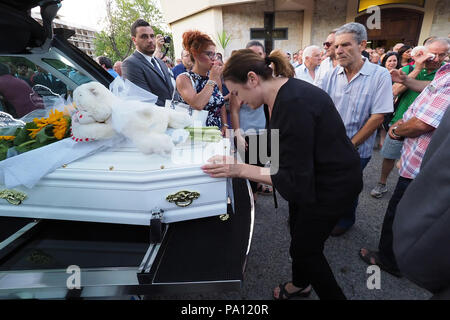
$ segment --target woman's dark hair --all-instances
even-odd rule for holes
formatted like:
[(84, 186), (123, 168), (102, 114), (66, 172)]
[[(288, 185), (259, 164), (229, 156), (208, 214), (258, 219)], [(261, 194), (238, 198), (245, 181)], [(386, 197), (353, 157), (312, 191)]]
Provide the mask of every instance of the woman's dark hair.
[[(224, 67), (223, 72), (224, 80), (228, 80), (233, 82), (242, 84), (247, 82), (248, 78), (248, 73), (252, 71), (265, 80), (272, 78), (274, 73), (275, 76), (292, 77), (295, 75), (295, 71), (293, 67), (289, 62), (285, 55), (282, 51), (278, 50), (273, 51), (268, 57), (263, 58), (253, 51), (249, 49), (243, 49), (237, 51), (229, 58)], [(269, 66), (273, 63), (273, 69)]]
[[(398, 51), (398, 53), (400, 61), (401, 62), (403, 54), (408, 50), (413, 48), (412, 47), (407, 45), (405, 45), (401, 47)], [(412, 60), (410, 59), (409, 59), (410, 61)]]
[(265, 48), (263, 44), (260, 42), (256, 40), (254, 40), (249, 42), (248, 42), (246, 46), (246, 49), (250, 49), (249, 48), (254, 46), (258, 46), (262, 48), (263, 52), (265, 52)]
[(190, 53), (192, 62), (195, 62), (193, 56), (194, 53), (198, 55), (204, 51), (207, 47), (211, 45), (215, 46), (214, 42), (211, 39), (208, 35), (203, 33), (199, 31), (193, 30), (195, 31), (190, 31), (184, 32), (182, 36), (183, 42), (183, 48)]
[(386, 67), (386, 63), (389, 57), (394, 56), (398, 57), (397, 58), (397, 64), (395, 68), (398, 69), (400, 69), (402, 67), (401, 64), (401, 60), (398, 53), (394, 52), (391, 51), (386, 54), (385, 55), (382, 60), (381, 65), (382, 67)]

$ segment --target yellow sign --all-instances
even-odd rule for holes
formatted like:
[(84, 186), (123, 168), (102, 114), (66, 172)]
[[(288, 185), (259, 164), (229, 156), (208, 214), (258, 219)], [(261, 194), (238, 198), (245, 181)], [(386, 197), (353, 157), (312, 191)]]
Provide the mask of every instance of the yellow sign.
[(361, 12), (367, 9), (368, 7), (373, 6), (380, 6), (390, 4), (406, 4), (413, 5), (421, 7), (424, 7), (425, 0), (415, 0), (417, 1), (411, 0), (359, 0), (359, 5), (358, 12)]

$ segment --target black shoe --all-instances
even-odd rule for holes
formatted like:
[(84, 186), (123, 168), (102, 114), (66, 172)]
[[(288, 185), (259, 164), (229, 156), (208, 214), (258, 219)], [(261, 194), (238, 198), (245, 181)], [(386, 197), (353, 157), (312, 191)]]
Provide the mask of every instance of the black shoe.
[(334, 237), (338, 237), (343, 235), (344, 234), (349, 230), (351, 229), (351, 225), (350, 227), (342, 227), (337, 225), (337, 226), (334, 227), (330, 235)]

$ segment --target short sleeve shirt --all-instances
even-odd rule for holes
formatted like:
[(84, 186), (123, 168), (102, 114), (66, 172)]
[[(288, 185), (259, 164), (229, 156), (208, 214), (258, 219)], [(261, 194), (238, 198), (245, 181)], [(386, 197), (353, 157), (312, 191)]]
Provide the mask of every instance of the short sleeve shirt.
[[(360, 71), (349, 82), (342, 66), (336, 67), (333, 71), (326, 74), (319, 86), (330, 95), (345, 125), (347, 136), (351, 139), (357, 134), (373, 114), (383, 114), (393, 112), (393, 105), (392, 82), (389, 72), (384, 68), (370, 62), (364, 57), (364, 64)], [(371, 157), (376, 135), (376, 130), (358, 149), (361, 158), (367, 158)]]
[[(308, 69), (305, 64), (302, 64), (302, 65), (295, 69), (295, 77), (298, 79), (308, 82), (312, 84), (314, 81), (314, 80), (311, 76)], [(319, 68), (319, 67), (316, 67), (315, 72), (316, 75)]]
[[(450, 64), (446, 64), (437, 71), (435, 78), (422, 92), (413, 103), (403, 116), (403, 121), (408, 121), (414, 117), (435, 128), (438, 127), (445, 112), (450, 104)], [(426, 150), (431, 140), (434, 130), (413, 138), (406, 138), (403, 145), (401, 160), (401, 166), (399, 172), (400, 176), (410, 179), (415, 179), (420, 170), (421, 163)]]
[(314, 85), (321, 87), (321, 84), (323, 79), (327, 73), (332, 71), (336, 68), (333, 66), (333, 62), (330, 57), (328, 57), (323, 61), (322, 61), (317, 72), (316, 73), (314, 81)]
[[(399, 102), (398, 107), (391, 122), (391, 124), (396, 122), (401, 119), (402, 119), (403, 115), (409, 107), (419, 95), (421, 93), (408, 89), (403, 93), (401, 97), (401, 101)], [(415, 79), (422, 81), (432, 81), (434, 78), (437, 71), (436, 69), (429, 74), (426, 69), (422, 69), (421, 71)], [(404, 66), (401, 70), (407, 74), (409, 74), (411, 69), (412, 71), (415, 67), (415, 64), (412, 69), (410, 66)]]

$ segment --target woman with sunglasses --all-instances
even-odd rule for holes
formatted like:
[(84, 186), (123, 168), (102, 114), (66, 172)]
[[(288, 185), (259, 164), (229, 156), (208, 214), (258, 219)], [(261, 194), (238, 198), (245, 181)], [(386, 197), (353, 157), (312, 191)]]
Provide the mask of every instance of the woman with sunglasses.
[(224, 135), (227, 125), (227, 118), (222, 91), (221, 76), (223, 68), (217, 59), (216, 46), (209, 36), (198, 31), (188, 31), (183, 34), (183, 46), (189, 53), (192, 61), (194, 65), (190, 71), (180, 74), (176, 80), (176, 89), (175, 100), (188, 104), (194, 109), (199, 110), (207, 110), (208, 114), (206, 122), (206, 126), (216, 126), (221, 129)]

